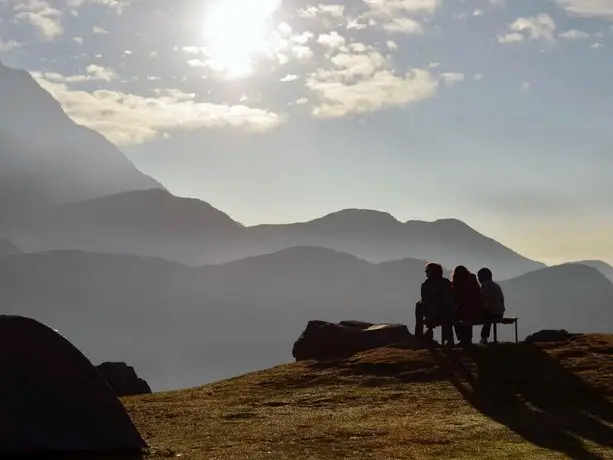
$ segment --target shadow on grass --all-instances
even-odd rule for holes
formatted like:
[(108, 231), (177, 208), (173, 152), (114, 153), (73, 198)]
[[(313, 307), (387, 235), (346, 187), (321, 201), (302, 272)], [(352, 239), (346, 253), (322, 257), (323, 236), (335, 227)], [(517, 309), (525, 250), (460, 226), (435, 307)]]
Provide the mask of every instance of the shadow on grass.
[(604, 448), (613, 448), (613, 429), (605, 423), (613, 423), (613, 404), (598, 393), (579, 377), (564, 369), (560, 363), (544, 351), (531, 344), (520, 343), (476, 348), (469, 351), (444, 353), (435, 350), (431, 351), (438, 363), (453, 384), (474, 407), (488, 417), (504, 425), (530, 442), (549, 449), (558, 451), (578, 460), (594, 460), (604, 458), (590, 451), (581, 438), (591, 441)]

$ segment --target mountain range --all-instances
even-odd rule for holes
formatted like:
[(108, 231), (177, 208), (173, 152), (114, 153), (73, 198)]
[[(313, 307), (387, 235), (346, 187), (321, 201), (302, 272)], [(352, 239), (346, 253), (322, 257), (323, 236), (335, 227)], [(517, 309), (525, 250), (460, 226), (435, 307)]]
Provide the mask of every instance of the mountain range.
[(155, 180), (139, 172), (116, 147), (99, 134), (72, 121), (55, 100), (28, 73), (0, 66), (0, 247), (0, 299), (5, 313), (31, 316), (61, 331), (94, 361), (127, 361), (157, 389), (180, 388), (291, 360), (291, 345), (310, 319), (411, 323), (426, 260), (436, 260), (449, 269), (460, 263), (474, 270), (488, 265), (507, 293), (510, 315), (519, 315), (521, 336), (542, 328), (564, 328), (580, 332), (610, 332), (613, 284), (602, 274), (612, 267), (594, 260), (550, 268), (527, 258), (456, 219), (402, 222), (387, 213), (370, 210), (346, 209), (307, 222), (247, 227), (204, 201), (174, 196)]
[[(0, 291), (4, 313), (31, 316), (59, 330), (94, 361), (119, 360), (130, 362), (156, 390), (191, 386), (292, 360), (291, 345), (310, 319), (334, 320), (357, 319), (375, 322), (402, 322), (413, 328), (413, 311), (424, 275), (424, 260), (410, 259), (374, 264), (351, 255), (323, 248), (299, 247), (219, 265), (189, 267), (162, 259), (69, 251), (53, 251), (0, 257)], [(501, 283), (507, 299), (508, 315), (519, 317), (520, 337), (544, 328), (565, 329), (577, 332), (611, 332), (613, 328), (613, 284), (594, 268), (575, 263), (538, 270)], [(501, 328), (501, 339), (511, 339), (511, 328)]]

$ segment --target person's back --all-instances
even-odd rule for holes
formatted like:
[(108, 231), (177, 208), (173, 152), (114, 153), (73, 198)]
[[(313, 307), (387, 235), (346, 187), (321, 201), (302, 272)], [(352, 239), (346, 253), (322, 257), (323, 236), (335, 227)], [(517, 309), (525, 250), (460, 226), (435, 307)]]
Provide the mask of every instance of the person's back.
[(484, 309), (487, 315), (499, 316), (503, 316), (505, 312), (505, 301), (503, 291), (499, 284), (492, 280), (486, 280), (481, 285), (481, 291), (484, 305)]
[(455, 279), (453, 285), (455, 302), (456, 306), (456, 316), (461, 319), (472, 319), (477, 318), (483, 315), (483, 301), (481, 289), (476, 276), (469, 272), (466, 276), (456, 282)]
[(454, 312), (454, 299), (453, 288), (450, 282), (447, 278), (442, 277), (440, 278), (429, 278), (422, 283), (422, 300), (432, 318), (436, 321), (449, 321), (453, 320)]
[[(478, 273), (478, 278), (481, 285), (481, 290), (484, 306), (484, 315), (486, 319), (494, 320), (503, 318), (506, 309), (504, 295), (502, 289), (499, 284), (493, 281), (492, 272), (487, 268), (482, 268)], [(488, 321), (484, 323), (481, 333), (481, 343), (486, 344), (489, 338), (492, 323)]]

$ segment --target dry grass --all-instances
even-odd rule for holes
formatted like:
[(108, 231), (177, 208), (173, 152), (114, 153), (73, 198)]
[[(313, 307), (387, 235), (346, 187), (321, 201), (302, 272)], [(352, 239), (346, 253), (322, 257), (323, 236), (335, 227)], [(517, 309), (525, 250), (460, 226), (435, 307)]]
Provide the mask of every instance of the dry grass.
[(284, 365), (194, 389), (129, 398), (123, 400), (136, 425), (151, 447), (148, 458), (177, 457), (193, 459), (321, 459), (344, 458), (407, 459), (435, 458), (456, 459), (478, 458), (483, 459), (549, 459), (562, 458), (589, 459), (613, 458), (613, 336), (580, 336), (569, 343), (534, 346), (527, 344), (506, 344), (444, 354), (438, 351), (383, 348), (334, 363), (307, 362)]

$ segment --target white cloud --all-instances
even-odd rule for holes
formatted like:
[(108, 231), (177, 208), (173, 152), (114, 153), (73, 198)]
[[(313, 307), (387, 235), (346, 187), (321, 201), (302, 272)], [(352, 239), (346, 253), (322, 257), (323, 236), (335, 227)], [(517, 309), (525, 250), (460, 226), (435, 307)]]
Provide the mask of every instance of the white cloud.
[(73, 37), (72, 40), (80, 45), (82, 45), (84, 41), (85, 40), (81, 37)]
[(478, 73), (473, 76), (474, 80), (479, 81), (483, 80), (483, 74)]
[(489, 4), (495, 7), (505, 7), (506, 5), (506, 0), (488, 0)]
[(298, 75), (292, 74), (288, 74), (279, 81), (284, 82), (289, 82), (297, 80), (300, 78)]
[(565, 39), (572, 40), (578, 40), (587, 39), (591, 37), (591, 35), (583, 31), (573, 29), (560, 33), (558, 36)]
[(531, 83), (529, 82), (523, 82), (521, 86), (521, 90), (525, 92), (530, 91), (532, 87)]
[(233, 127), (258, 132), (274, 128), (283, 122), (284, 116), (262, 109), (254, 108), (243, 105), (216, 104), (197, 101), (195, 95), (174, 89), (161, 89), (156, 91), (156, 97), (149, 97), (109, 90), (99, 90), (88, 92), (69, 88), (66, 83), (48, 78), (48, 74), (43, 75), (34, 73), (36, 80), (59, 101), (65, 111), (75, 122), (89, 127), (99, 132), (118, 145), (139, 144), (173, 130), (191, 130), (201, 128), (216, 128)]
[(511, 43), (523, 41), (524, 39), (535, 40), (542, 39), (548, 41), (554, 41), (554, 33), (556, 29), (556, 25), (553, 19), (547, 14), (539, 14), (535, 16), (517, 19), (508, 26), (509, 32), (498, 37), (499, 43)]
[(398, 12), (419, 13), (426, 13), (433, 14), (441, 5), (441, 0), (363, 0), (365, 4), (369, 7), (371, 11), (377, 14), (381, 14), (391, 16), (395, 16)]
[(399, 17), (397, 18), (393, 18), (388, 22), (383, 25), (383, 28), (388, 31), (394, 33), (417, 34), (421, 34), (424, 32), (423, 25), (418, 21), (411, 18)]
[(106, 34), (110, 33), (107, 30), (102, 27), (98, 26), (94, 26), (93, 29), (93, 33), (99, 35)]
[(389, 40), (386, 42), (386, 46), (387, 46), (389, 50), (394, 51), (398, 49), (398, 45), (395, 41), (391, 40)]
[(63, 29), (61, 24), (61, 20), (63, 13), (58, 9), (51, 6), (47, 1), (41, 0), (24, 0), (13, 4), (13, 9), (15, 13), (15, 19), (18, 21), (26, 22), (37, 28), (42, 37), (46, 40), (52, 40), (63, 34)]
[(450, 72), (440, 73), (440, 78), (444, 81), (447, 86), (452, 86), (456, 84), (465, 80), (465, 75), (462, 73)]
[(76, 83), (88, 81), (110, 81), (116, 78), (117, 76), (116, 72), (112, 69), (96, 65), (90, 65), (86, 67), (84, 74), (72, 75), (63, 75), (53, 72), (32, 72), (33, 77), (37, 80), (60, 83)]
[(599, 49), (604, 47), (604, 45), (603, 44), (599, 42), (596, 42), (591, 45), (592, 50), (593, 49)]
[(22, 43), (14, 40), (2, 41), (4, 40), (0, 39), (0, 52), (8, 52), (16, 50), (22, 47), (23, 45)]
[(307, 103), (308, 101), (308, 99), (306, 98), (300, 98), (294, 102), (298, 105), (303, 105)]
[(475, 17), (482, 16), (484, 14), (482, 10), (478, 9), (475, 9), (473, 12), (473, 16)]
[(396, 106), (400, 107), (435, 96), (438, 84), (428, 71), (420, 69), (412, 70), (403, 75), (394, 74), (388, 59), (370, 47), (367, 53), (357, 54), (349, 52), (340, 53), (332, 57), (330, 61), (335, 66), (331, 69), (319, 69), (306, 77), (306, 86), (318, 97), (318, 103), (313, 110), (313, 114), (318, 117), (339, 117), (351, 114), (362, 114)]
[(92, 78), (90, 79), (97, 80), (110, 81), (116, 78), (117, 76), (116, 72), (112, 69), (96, 65), (89, 65), (86, 69), (87, 74)]
[(322, 45), (332, 49), (341, 47), (341, 46), (345, 45), (346, 41), (344, 37), (339, 34), (335, 31), (330, 32), (332, 33), (326, 34), (322, 34), (318, 36), (317, 42)]
[(344, 5), (337, 5), (333, 4), (327, 5), (321, 4), (317, 6), (310, 6), (305, 9), (299, 9), (297, 13), (299, 17), (311, 19), (315, 18), (321, 15), (326, 15), (337, 18), (341, 18), (344, 17), (345, 7)]
[(557, 5), (568, 13), (575, 16), (593, 18), (602, 18), (613, 22), (613, 1), (609, 0), (554, 0)]
[(79, 8), (85, 4), (89, 3), (93, 3), (103, 5), (115, 11), (120, 14), (124, 11), (124, 9), (137, 0), (67, 0), (67, 5), (74, 9)]

